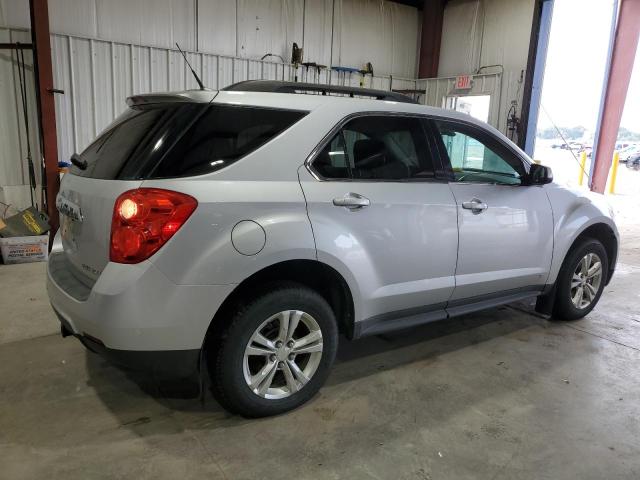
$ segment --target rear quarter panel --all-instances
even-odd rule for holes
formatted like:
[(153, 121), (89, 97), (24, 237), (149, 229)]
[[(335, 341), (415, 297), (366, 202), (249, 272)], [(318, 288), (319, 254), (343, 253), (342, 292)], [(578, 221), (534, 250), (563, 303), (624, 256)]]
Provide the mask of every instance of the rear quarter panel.
[[(168, 188), (189, 194), (198, 200), (198, 207), (186, 223), (176, 234), (150, 261), (174, 283), (186, 285), (213, 285), (236, 284), (269, 265), (292, 259), (316, 259), (315, 246), (302, 192), (296, 177), (295, 181), (256, 181), (158, 180), (145, 182), (144, 186)], [(258, 253), (251, 255), (242, 254), (233, 246), (232, 233), (234, 226), (244, 220), (250, 220), (259, 224), (265, 232), (265, 245)]]

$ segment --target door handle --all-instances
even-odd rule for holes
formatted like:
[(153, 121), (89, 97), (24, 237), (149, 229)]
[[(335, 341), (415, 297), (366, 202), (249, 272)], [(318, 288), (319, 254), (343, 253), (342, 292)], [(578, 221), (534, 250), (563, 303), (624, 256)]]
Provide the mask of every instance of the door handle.
[(346, 194), (342, 197), (334, 198), (333, 203), (334, 206), (345, 207), (350, 210), (357, 210), (370, 205), (370, 200), (367, 198), (359, 194), (350, 192)]
[(466, 209), (471, 210), (473, 214), (479, 214), (488, 208), (487, 204), (476, 198), (474, 198), (470, 201), (462, 202), (462, 208)]

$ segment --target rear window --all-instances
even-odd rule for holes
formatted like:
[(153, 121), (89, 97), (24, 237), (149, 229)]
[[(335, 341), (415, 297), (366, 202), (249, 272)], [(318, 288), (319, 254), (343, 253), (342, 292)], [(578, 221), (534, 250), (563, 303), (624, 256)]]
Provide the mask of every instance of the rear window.
[(138, 179), (171, 178), (204, 174), (221, 169), (255, 150), (301, 119), (307, 112), (266, 108), (224, 105), (180, 104), (161, 104), (129, 109), (111, 125), (79, 156), (79, 160), (86, 163), (85, 170), (73, 165), (71, 172), (76, 175), (101, 179)]

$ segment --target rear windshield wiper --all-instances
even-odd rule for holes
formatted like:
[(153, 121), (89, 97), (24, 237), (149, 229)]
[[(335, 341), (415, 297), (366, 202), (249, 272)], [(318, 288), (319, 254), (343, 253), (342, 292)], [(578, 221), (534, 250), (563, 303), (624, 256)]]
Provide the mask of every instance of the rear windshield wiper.
[(74, 153), (71, 156), (71, 163), (76, 166), (82, 170), (86, 170), (86, 169), (88, 165), (86, 160), (82, 160), (79, 155), (80, 154)]

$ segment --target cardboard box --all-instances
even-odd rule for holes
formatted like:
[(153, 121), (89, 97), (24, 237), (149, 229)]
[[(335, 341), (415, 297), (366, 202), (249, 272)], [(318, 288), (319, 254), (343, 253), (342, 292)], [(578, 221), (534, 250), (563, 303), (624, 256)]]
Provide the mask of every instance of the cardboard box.
[(3, 261), (6, 264), (13, 264), (37, 262), (46, 262), (48, 259), (48, 247), (49, 235), (41, 235), (39, 236), (11, 237), (7, 238), (0, 238), (0, 248)]

